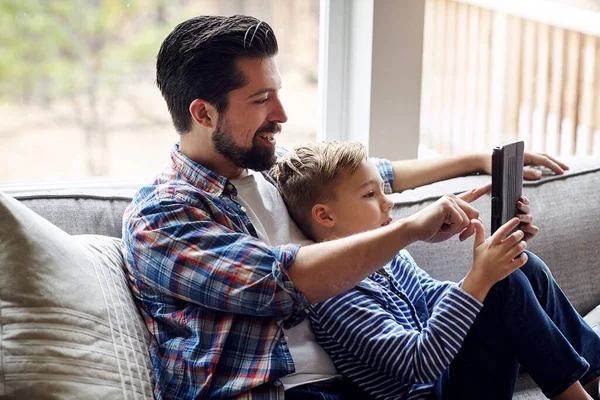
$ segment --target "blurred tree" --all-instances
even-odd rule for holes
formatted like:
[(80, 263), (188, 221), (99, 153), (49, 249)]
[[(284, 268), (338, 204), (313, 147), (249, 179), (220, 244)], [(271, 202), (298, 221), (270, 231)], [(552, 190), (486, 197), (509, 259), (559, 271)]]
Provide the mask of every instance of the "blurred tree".
[(119, 89), (127, 78), (131, 76), (137, 66), (146, 65), (153, 60), (160, 44), (169, 28), (165, 24), (166, 0), (1, 0), (0, 5), (0, 101), (19, 102), (25, 105), (40, 105), (49, 108), (56, 99), (69, 99), (73, 112), (72, 117), (81, 128), (85, 138), (89, 175), (104, 175), (107, 167), (107, 123), (121, 93)]

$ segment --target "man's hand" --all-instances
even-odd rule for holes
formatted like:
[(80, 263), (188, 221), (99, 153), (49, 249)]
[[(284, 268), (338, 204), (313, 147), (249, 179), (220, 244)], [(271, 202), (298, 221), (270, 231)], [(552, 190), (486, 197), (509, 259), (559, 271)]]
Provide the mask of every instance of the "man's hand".
[(531, 210), (530, 205), (530, 201), (526, 196), (521, 196), (519, 201), (517, 203), (517, 208), (523, 213), (517, 215), (520, 221), (519, 228), (524, 234), (524, 239), (522, 240), (529, 241), (539, 232), (539, 228), (533, 224), (533, 216), (530, 214)]
[(556, 174), (560, 175), (564, 173), (564, 171), (570, 169), (567, 165), (560, 161), (552, 157), (544, 154), (525, 152), (524, 155), (524, 166), (523, 177), (527, 180), (537, 180), (542, 177), (542, 173), (539, 169), (529, 168), (526, 166), (539, 166), (546, 167), (553, 171)]
[(490, 191), (491, 187), (490, 183), (481, 187), (473, 189), (458, 196), (451, 194), (444, 196), (431, 205), (408, 218), (412, 228), (415, 233), (415, 240), (419, 240), (431, 243), (435, 243), (447, 240), (451, 237), (460, 232), (467, 231), (466, 235), (463, 239), (473, 234), (473, 229), (467, 229), (471, 224), (471, 220), (479, 218), (479, 211), (469, 204)]
[[(569, 166), (553, 157), (544, 154), (528, 152), (524, 152), (524, 164), (523, 177), (527, 180), (537, 180), (542, 177), (542, 173), (539, 169), (528, 167), (529, 166), (545, 167), (557, 174), (563, 174), (565, 170), (569, 170)], [(491, 157), (486, 156), (483, 170), (487, 174), (492, 175), (492, 164)]]

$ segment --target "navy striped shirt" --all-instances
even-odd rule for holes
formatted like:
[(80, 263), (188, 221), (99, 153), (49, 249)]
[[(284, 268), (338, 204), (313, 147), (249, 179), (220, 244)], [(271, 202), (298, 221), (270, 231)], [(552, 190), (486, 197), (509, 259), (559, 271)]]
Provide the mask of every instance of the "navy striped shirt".
[(338, 371), (353, 381), (366, 392), (377, 399), (423, 399), (428, 395), (436, 381), (450, 364), (458, 352), (468, 331), (483, 305), (452, 282), (441, 282), (433, 279), (426, 272), (419, 268), (406, 250), (402, 250), (384, 269), (387, 278), (378, 273), (373, 273), (352, 289), (342, 294), (311, 307), (310, 317), (317, 340), (330, 355)]

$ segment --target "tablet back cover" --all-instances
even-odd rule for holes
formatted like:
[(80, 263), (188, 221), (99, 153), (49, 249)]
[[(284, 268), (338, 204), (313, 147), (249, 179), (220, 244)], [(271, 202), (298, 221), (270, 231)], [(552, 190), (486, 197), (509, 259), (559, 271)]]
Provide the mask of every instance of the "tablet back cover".
[(492, 159), (492, 220), (491, 222), (492, 234), (502, 225), (519, 213), (516, 205), (522, 194), (523, 172), (524, 142), (520, 141), (494, 148)]

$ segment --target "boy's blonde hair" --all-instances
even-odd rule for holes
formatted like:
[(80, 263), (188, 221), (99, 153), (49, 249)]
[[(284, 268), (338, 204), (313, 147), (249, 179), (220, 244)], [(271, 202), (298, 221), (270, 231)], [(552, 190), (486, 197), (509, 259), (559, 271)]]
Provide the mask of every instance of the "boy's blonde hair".
[(324, 142), (310, 143), (296, 147), (282, 157), (276, 165), (271, 169), (271, 173), (278, 182), (279, 189), (291, 216), (305, 233), (313, 236), (310, 222), (312, 218), (311, 214), (312, 208), (315, 204), (329, 200), (335, 197), (335, 189), (341, 178), (355, 172), (362, 162), (367, 159), (367, 153), (364, 145), (359, 142), (328, 141)]

